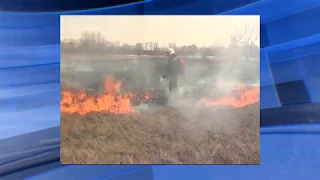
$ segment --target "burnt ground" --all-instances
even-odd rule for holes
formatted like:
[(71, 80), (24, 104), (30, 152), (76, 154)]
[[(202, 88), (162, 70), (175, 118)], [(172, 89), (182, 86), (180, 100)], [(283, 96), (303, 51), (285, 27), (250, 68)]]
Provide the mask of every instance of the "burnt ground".
[(259, 105), (257, 104), (240, 109), (201, 109), (191, 116), (185, 115), (183, 110), (181, 110), (165, 107), (159, 107), (154, 111), (124, 115), (117, 115), (101, 113), (94, 113), (83, 116), (75, 114), (62, 114), (61, 121), (61, 163), (66, 164), (260, 164), (260, 150)]

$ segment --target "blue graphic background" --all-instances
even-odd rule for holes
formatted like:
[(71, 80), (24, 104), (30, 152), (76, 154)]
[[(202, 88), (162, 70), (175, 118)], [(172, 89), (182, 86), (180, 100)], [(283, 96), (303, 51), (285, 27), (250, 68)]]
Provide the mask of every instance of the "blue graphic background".
[[(15, 13), (0, 12), (0, 108), (1, 112), (0, 143), (0, 179), (16, 179), (27, 178), (31, 180), (46, 179), (225, 179), (318, 179), (320, 167), (320, 127), (319, 123), (320, 116), (320, 1), (316, 0), (201, 0), (170, 1), (165, 0), (155, 0), (135, 4), (111, 8), (106, 8), (102, 6), (95, 10), (89, 10), (47, 13), (50, 1), (41, 1), (42, 6), (37, 9), (30, 9), (25, 3), (22, 9), (15, 9), (14, 1), (6, 5), (3, 11), (15, 11)], [(59, 161), (60, 135), (59, 125), (60, 121), (59, 103), (60, 99), (60, 14), (93, 14), (116, 15), (231, 15), (261, 15), (261, 21), (261, 165), (227, 165), (223, 166), (197, 165), (180, 166), (176, 165), (72, 165), (61, 166)], [(67, 6), (55, 6), (55, 11), (65, 11)], [(88, 8), (95, 6), (88, 4)]]

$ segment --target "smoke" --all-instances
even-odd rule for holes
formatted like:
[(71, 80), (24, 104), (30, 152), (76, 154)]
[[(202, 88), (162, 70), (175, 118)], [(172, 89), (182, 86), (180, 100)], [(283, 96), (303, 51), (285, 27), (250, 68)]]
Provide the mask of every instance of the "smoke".
[(234, 116), (234, 109), (225, 108), (221, 107), (209, 107), (204, 104), (199, 100), (193, 99), (195, 100), (178, 99), (174, 97), (170, 97), (169, 103), (169, 107), (177, 111), (182, 115), (184, 120), (181, 126), (185, 127), (186, 132), (189, 134), (193, 134), (193, 137), (209, 131), (213, 130), (215, 134), (231, 134), (235, 133), (241, 122), (237, 121)]
[(180, 88), (180, 97), (170, 96), (169, 101), (169, 106), (181, 112), (186, 120), (186, 126), (193, 128), (186, 128), (190, 133), (197, 134), (197, 132), (202, 132), (213, 128), (217, 133), (234, 133), (241, 123), (234, 117), (235, 109), (227, 108), (208, 107), (202, 102), (202, 98), (220, 99), (227, 96), (231, 96), (236, 87), (243, 85), (259, 84), (259, 61), (255, 62), (252, 62), (241, 59), (243, 56), (241, 51), (230, 51), (222, 52), (214, 60), (194, 62), (187, 63), (186, 72), (183, 82)]
[[(259, 63), (245, 61), (241, 59), (241, 52), (227, 51), (229, 52), (221, 52), (212, 60), (205, 61), (193, 58), (185, 58), (186, 64), (185, 75), (182, 79), (180, 90), (181, 97), (169, 96), (168, 106), (180, 112), (185, 120), (185, 128), (188, 133), (196, 134), (199, 132), (204, 132), (210, 129), (215, 129), (215, 131), (223, 133), (234, 133), (240, 122), (233, 118), (234, 109), (222, 108), (208, 107), (202, 103), (202, 98), (218, 99), (226, 96), (230, 96), (235, 87), (244, 84), (257, 83), (259, 79)], [(74, 56), (62, 61), (62, 79), (72, 84), (73, 87), (79, 88), (84, 88), (88, 90), (98, 90), (97, 93), (103, 88), (103, 82), (106, 77), (118, 80), (123, 81), (122, 91), (128, 91), (137, 92), (146, 90), (147, 88), (162, 89), (168, 93), (168, 82), (166, 78), (161, 80), (161, 76), (165, 74), (165, 66), (167, 62), (164, 58), (153, 58), (141, 56), (92, 56), (88, 55), (79, 57)], [(141, 104), (133, 108), (137, 111), (152, 113), (158, 107), (145, 104)]]
[[(142, 56), (112, 56), (82, 55), (80, 56), (74, 55), (63, 56), (61, 63), (61, 70), (62, 82), (67, 82), (73, 87), (77, 89), (81, 89), (83, 88), (88, 89), (101, 90), (103, 87), (103, 83), (105, 79), (111, 79), (123, 82), (122, 87), (123, 91), (131, 91), (135, 92), (140, 90), (144, 90), (151, 87), (156, 87), (156, 84), (159, 84), (160, 78), (160, 73), (158, 69), (159, 63), (161, 67), (161, 62), (155, 63)], [(156, 59), (152, 61), (158, 61)]]

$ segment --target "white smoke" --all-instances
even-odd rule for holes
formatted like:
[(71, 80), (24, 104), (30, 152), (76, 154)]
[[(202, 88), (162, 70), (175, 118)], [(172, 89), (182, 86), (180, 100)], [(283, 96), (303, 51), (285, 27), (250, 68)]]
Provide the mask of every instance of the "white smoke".
[[(200, 64), (203, 62), (200, 62), (195, 65), (186, 65), (186, 74), (184, 82), (180, 88), (180, 98), (170, 96), (169, 102), (169, 106), (181, 112), (181, 114), (186, 118), (186, 124), (192, 124), (193, 130), (200, 131), (212, 129), (212, 125), (218, 131), (225, 133), (233, 133), (240, 124), (241, 123), (232, 117), (233, 109), (221, 107), (208, 107), (203, 103), (202, 98), (206, 98), (219, 99), (231, 95), (235, 88), (241, 85), (259, 84), (259, 65), (240, 59), (241, 55), (239, 51), (234, 54), (231, 50), (225, 54), (220, 54), (221, 60), (216, 66), (213, 72), (206, 74), (203, 72), (207, 70), (207, 64)], [(192, 97), (188, 96), (185, 98), (184, 94), (192, 94)], [(248, 79), (254, 79), (248, 82), (244, 76)], [(195, 134), (198, 132), (189, 132)], [(205, 113), (209, 115), (202, 115)]]

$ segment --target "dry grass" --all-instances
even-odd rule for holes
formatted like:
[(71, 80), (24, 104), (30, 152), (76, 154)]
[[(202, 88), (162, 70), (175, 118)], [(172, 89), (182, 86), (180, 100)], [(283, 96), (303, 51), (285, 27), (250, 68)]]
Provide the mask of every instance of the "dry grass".
[(219, 113), (218, 117), (212, 115), (213, 112), (205, 110), (190, 119), (186, 118), (180, 111), (171, 109), (164, 107), (149, 113), (145, 113), (126, 115), (115, 115), (100, 113), (94, 113), (86, 116), (62, 114), (61, 123), (61, 162), (64, 164), (259, 164), (260, 160), (259, 121), (259, 105), (255, 105), (239, 110), (220, 110), (214, 113)]

